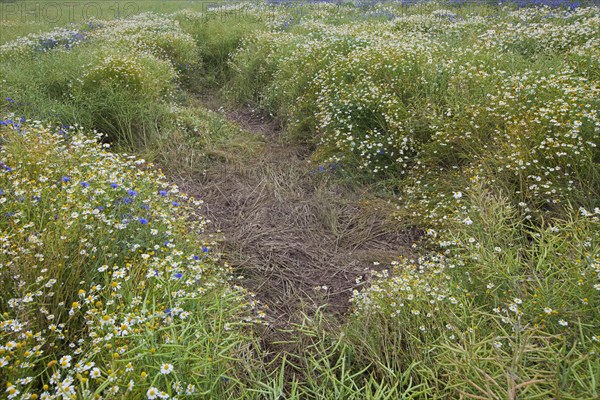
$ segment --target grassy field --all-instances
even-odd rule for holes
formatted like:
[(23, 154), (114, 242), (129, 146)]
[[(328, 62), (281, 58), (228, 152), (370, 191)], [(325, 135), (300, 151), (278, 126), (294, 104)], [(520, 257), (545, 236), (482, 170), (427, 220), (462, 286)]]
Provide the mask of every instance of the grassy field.
[(189, 0), (144, 0), (136, 1), (110, 0), (88, 1), (84, 0), (64, 1), (41, 0), (37, 1), (29, 0), (20, 0), (16, 1), (0, 1), (0, 44), (25, 35), (49, 30), (55, 27), (61, 27), (74, 23), (78, 23), (94, 19), (107, 20), (119, 18), (127, 18), (143, 12), (170, 13), (186, 9), (197, 11), (204, 11), (221, 3), (223, 1)]
[[(245, 3), (213, 5), (192, 1), (94, 2), (0, 2), (0, 289), (0, 383), (5, 398), (476, 399), (598, 399), (600, 386), (600, 9), (593, 4), (564, 1), (494, 4), (454, 2)], [(234, 209), (240, 214), (221, 225), (207, 215), (227, 219)], [(299, 305), (285, 308), (273, 300), (285, 292), (285, 302)], [(223, 242), (215, 225), (229, 228)]]

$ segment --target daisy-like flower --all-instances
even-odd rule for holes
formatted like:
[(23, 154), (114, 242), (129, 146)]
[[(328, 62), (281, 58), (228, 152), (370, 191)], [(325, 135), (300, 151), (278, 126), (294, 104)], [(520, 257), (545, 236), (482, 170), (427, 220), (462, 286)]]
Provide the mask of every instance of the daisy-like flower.
[(161, 391), (158, 396), (162, 399), (169, 399), (170, 396), (164, 391)]
[(158, 395), (160, 394), (159, 390), (153, 387), (152, 387), (148, 389), (146, 395), (148, 399), (153, 400), (151, 399), (155, 399), (160, 396)]
[(67, 368), (71, 366), (71, 361), (72, 357), (69, 355), (68, 355), (61, 357), (61, 359), (59, 361), (60, 366), (63, 368)]
[(545, 307), (544, 310), (544, 311), (547, 315), (551, 315), (553, 311), (553, 309), (549, 307)]
[(101, 377), (101, 373), (100, 369), (96, 367), (97, 368), (93, 368), (90, 372), (90, 377), (93, 379), (97, 379), (97, 378)]
[(185, 394), (187, 395), (191, 395), (194, 394), (196, 390), (195, 385), (189, 384), (188, 384), (186, 388)]
[(160, 369), (160, 373), (166, 375), (171, 373), (174, 369), (173, 365), (171, 364), (165, 363), (163, 364), (162, 364)]
[(6, 393), (8, 393), (8, 398), (11, 399), (17, 397), (20, 392), (13, 384), (9, 383), (7, 383), (7, 386)]
[(559, 325), (563, 326), (567, 326), (569, 325), (568, 322), (562, 319), (558, 321)]

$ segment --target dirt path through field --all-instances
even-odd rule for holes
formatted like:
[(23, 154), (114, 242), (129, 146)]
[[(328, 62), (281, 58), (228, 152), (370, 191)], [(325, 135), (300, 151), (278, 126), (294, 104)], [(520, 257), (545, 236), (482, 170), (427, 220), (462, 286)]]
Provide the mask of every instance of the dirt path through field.
[(201, 101), (204, 106), (219, 113), (245, 130), (264, 138), (264, 144), (242, 162), (233, 159), (212, 164), (204, 175), (196, 179), (177, 182), (187, 193), (203, 199), (208, 216), (223, 235), (224, 260), (235, 267), (238, 275), (243, 275), (242, 285), (256, 293), (258, 299), (268, 307), (267, 317), (273, 326), (283, 327), (296, 320), (300, 311), (310, 313), (322, 305), (327, 312), (340, 316), (348, 310), (350, 296), (353, 290), (359, 288), (376, 261), (384, 265), (400, 255), (407, 255), (416, 234), (400, 228), (390, 216), (390, 206), (360, 190), (342, 183), (326, 170), (322, 171), (309, 160), (306, 149), (281, 143), (279, 126), (249, 109), (226, 109), (212, 96)]

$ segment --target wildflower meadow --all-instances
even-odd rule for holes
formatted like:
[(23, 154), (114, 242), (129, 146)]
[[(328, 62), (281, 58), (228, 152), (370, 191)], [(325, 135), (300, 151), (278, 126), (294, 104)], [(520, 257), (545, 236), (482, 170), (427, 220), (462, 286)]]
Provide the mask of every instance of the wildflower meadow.
[[(592, 1), (548, 1), (470, 2), (452, 1), (278, 1), (207, 4), (196, 2), (148, 2), (126, 12), (54, 22), (22, 21), (0, 0), (0, 32), (19, 32), (0, 37), (0, 398), (15, 399), (253, 399), (598, 399), (600, 390), (600, 7)], [(205, 204), (210, 170), (231, 163), (246, 176), (270, 141), (287, 164), (285, 149), (301, 149), (305, 170), (295, 172), (357, 196), (363, 214), (375, 210), (397, 228), (414, 233), (392, 260), (375, 250), (369, 254), (371, 268), (351, 279), (340, 264), (340, 279), (351, 281), (341, 315), (328, 314), (327, 301), (310, 311), (290, 316), (288, 324), (245, 284), (244, 276), (258, 259), (249, 254), (244, 265), (233, 264), (217, 220), (210, 220), (222, 204)], [(267, 268), (255, 268), (267, 282), (279, 266), (267, 259)], [(276, 188), (284, 185), (265, 162), (259, 165)], [(311, 213), (323, 225), (332, 225), (329, 208)], [(252, 235), (272, 227), (254, 222)], [(361, 224), (350, 220), (353, 235)], [(335, 249), (348, 239), (340, 234)], [(378, 245), (391, 236), (380, 234)]]

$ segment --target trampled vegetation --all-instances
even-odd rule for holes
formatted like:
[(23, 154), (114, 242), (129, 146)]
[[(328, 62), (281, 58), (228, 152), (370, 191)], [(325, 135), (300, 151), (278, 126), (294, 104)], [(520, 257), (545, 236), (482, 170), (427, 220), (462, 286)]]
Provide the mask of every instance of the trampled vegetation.
[[(6, 398), (175, 398), (514, 399), (544, 398), (593, 399), (599, 397), (600, 350), (600, 10), (596, 5), (560, 2), (531, 4), (417, 3), (244, 3), (137, 14), (115, 19), (92, 19), (8, 40), (0, 44), (1, 101), (0, 142), (0, 381)], [(314, 169), (303, 172), (367, 192), (387, 205), (386, 217), (396, 225), (421, 234), (412, 242), (411, 254), (357, 277), (345, 316), (331, 316), (326, 306), (280, 328), (285, 346), (264, 346), (265, 326), (273, 325), (267, 307), (239, 282), (206, 216), (202, 200), (182, 194), (169, 180), (202, 176), (212, 165), (229, 162), (250, 163), (262, 140), (198, 105), (197, 97), (207, 93), (227, 101), (228, 107), (249, 105), (279, 126), (282, 145), (305, 148)]]

